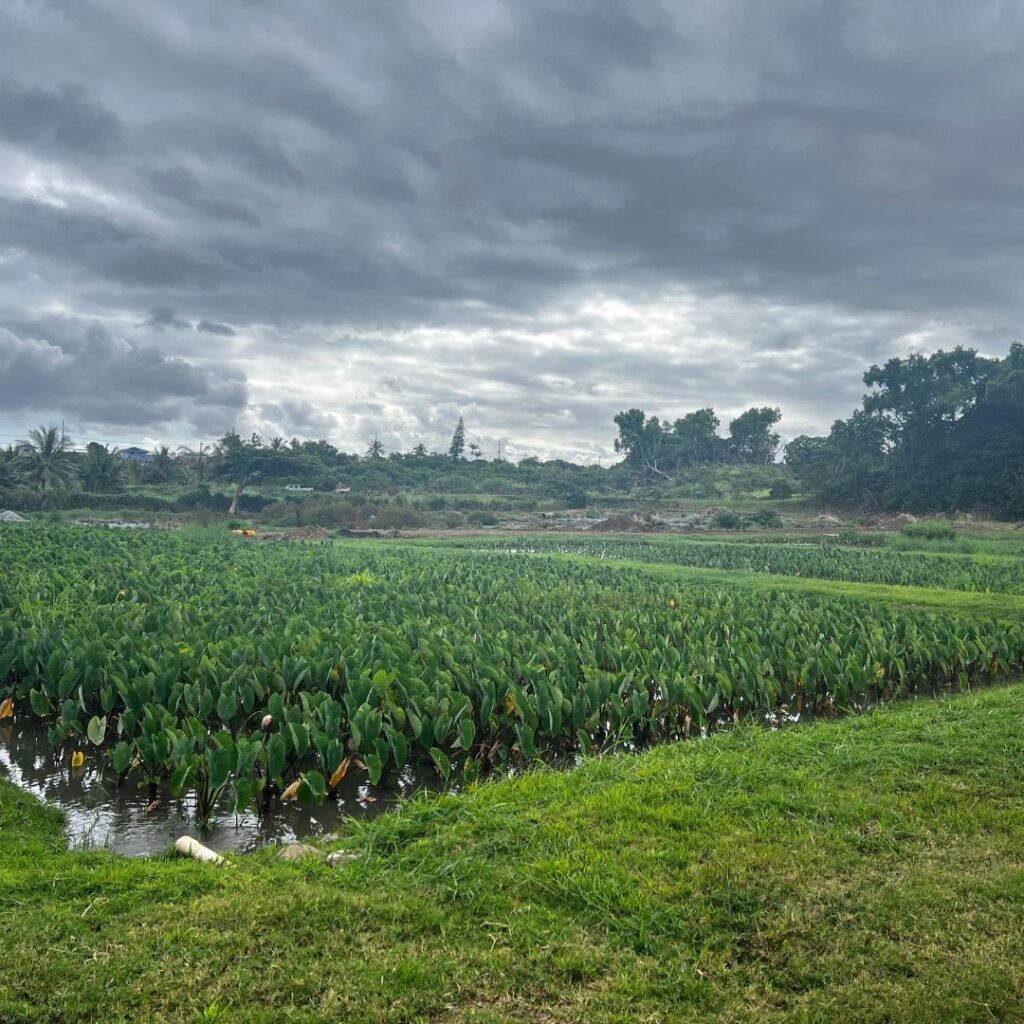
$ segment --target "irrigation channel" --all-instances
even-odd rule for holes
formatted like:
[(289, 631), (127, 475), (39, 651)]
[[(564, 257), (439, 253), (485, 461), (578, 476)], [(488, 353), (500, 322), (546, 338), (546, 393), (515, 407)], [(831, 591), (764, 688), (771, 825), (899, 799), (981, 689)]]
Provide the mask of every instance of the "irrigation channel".
[(436, 791), (445, 788), (430, 765), (413, 764), (389, 775), (384, 786), (370, 787), (363, 772), (341, 780), (337, 799), (320, 804), (299, 802), (279, 803), (261, 819), (251, 812), (236, 816), (225, 804), (207, 831), (200, 832), (196, 824), (191, 798), (173, 799), (167, 794), (153, 806), (148, 799), (147, 790), (130, 774), (119, 789), (108, 759), (93, 754), (79, 767), (70, 766), (68, 747), (57, 748), (50, 742), (46, 725), (25, 715), (15, 721), (0, 723), (0, 777), (59, 808), (65, 814), (67, 840), (71, 848), (103, 848), (127, 856), (162, 854), (182, 833), (201, 836), (204, 842), (221, 852), (245, 852), (263, 845), (310, 839), (336, 832), (347, 817), (373, 817), (388, 810), (400, 799), (422, 790)]
[[(220, 852), (242, 853), (264, 846), (314, 839), (339, 832), (346, 818), (373, 818), (394, 808), (399, 801), (421, 792), (458, 792), (462, 782), (455, 772), (446, 785), (427, 762), (411, 763), (387, 775), (380, 786), (370, 786), (363, 772), (354, 772), (339, 783), (337, 798), (321, 803), (277, 802), (262, 816), (232, 813), (227, 798), (206, 831), (197, 826), (191, 799), (165, 797), (152, 803), (136, 774), (131, 772), (120, 787), (107, 758), (93, 756), (78, 767), (70, 765), (68, 746), (54, 746), (44, 723), (27, 716), (0, 724), (0, 777), (60, 809), (65, 814), (65, 833), (70, 849), (102, 848), (126, 856), (143, 856), (163, 853), (181, 834), (201, 835), (203, 842)], [(811, 723), (816, 716), (807, 708), (801, 713), (778, 712), (760, 717), (759, 724), (771, 729)], [(548, 761), (555, 767), (567, 768), (580, 762), (579, 754)], [(643, 748), (624, 743), (618, 753), (636, 753)], [(731, 723), (721, 719), (712, 731), (727, 729)], [(860, 704), (851, 710), (858, 714), (869, 707)]]

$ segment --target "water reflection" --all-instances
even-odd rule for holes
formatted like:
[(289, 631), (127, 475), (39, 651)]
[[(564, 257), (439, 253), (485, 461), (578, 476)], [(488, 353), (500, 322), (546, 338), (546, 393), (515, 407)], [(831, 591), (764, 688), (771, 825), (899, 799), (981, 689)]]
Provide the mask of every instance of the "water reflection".
[[(36, 720), (23, 717), (0, 727), (0, 776), (60, 808), (65, 813), (68, 842), (72, 848), (101, 847), (129, 856), (163, 852), (183, 833), (199, 835), (190, 801), (171, 799), (167, 792), (155, 807), (150, 805), (146, 788), (131, 774), (120, 788), (101, 751), (87, 747), (82, 767), (71, 767), (71, 747), (55, 748), (49, 741), (46, 727)], [(371, 788), (362, 772), (351, 771), (341, 783), (337, 800), (319, 805), (296, 803), (278, 804), (261, 821), (254, 814), (234, 815), (226, 805), (202, 841), (220, 852), (243, 852), (265, 844), (315, 838), (338, 830), (346, 817), (374, 817), (390, 808), (398, 799), (424, 789), (436, 790), (443, 788), (431, 766), (414, 765), (389, 775), (384, 786)]]

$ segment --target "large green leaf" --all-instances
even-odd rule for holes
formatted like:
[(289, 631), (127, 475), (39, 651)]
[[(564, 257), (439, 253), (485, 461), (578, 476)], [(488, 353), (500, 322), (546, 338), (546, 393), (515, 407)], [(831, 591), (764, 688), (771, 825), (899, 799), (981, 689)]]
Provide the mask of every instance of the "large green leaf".
[(121, 741), (110, 750), (111, 765), (119, 775), (126, 771), (131, 761), (133, 753), (133, 745), (127, 742)]
[(277, 779), (283, 772), (287, 750), (285, 742), (280, 734), (274, 734), (269, 739), (266, 746), (267, 754), (267, 773), (269, 777)]
[(87, 727), (87, 733), (89, 741), (97, 746), (102, 744), (105, 737), (107, 722), (106, 716), (101, 717), (93, 716), (90, 720)]
[(429, 752), (438, 773), (445, 782), (449, 779), (451, 772), (451, 765), (449, 759), (443, 751), (436, 747), (432, 747)]

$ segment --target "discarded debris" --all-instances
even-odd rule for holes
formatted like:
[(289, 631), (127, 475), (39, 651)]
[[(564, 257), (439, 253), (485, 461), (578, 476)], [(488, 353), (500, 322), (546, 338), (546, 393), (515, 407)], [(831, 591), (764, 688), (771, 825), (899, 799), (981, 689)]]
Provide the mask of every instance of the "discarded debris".
[(277, 859), (285, 861), (296, 861), (310, 857), (324, 858), (323, 852), (310, 844), (294, 843), (285, 846), (278, 852)]
[(328, 855), (326, 859), (326, 864), (332, 868), (341, 866), (342, 864), (350, 862), (359, 858), (359, 853), (352, 851), (338, 851)]
[(175, 843), (175, 850), (178, 856), (189, 857), (198, 861), (220, 865), (225, 865), (230, 863), (214, 851), (206, 847), (190, 836), (182, 836)]

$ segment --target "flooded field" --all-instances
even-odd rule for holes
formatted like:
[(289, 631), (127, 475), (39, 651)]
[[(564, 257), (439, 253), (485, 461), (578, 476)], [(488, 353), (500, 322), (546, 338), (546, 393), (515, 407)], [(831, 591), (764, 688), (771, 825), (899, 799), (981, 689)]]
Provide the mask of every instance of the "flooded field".
[(278, 803), (261, 819), (251, 812), (237, 816), (225, 808), (213, 821), (208, 832), (199, 832), (190, 800), (165, 797), (152, 803), (145, 788), (131, 774), (120, 788), (105, 756), (89, 750), (81, 767), (71, 767), (69, 750), (56, 751), (43, 725), (27, 718), (0, 726), (0, 776), (59, 808), (66, 815), (66, 832), (71, 848), (103, 848), (128, 856), (163, 853), (181, 834), (202, 835), (203, 841), (220, 852), (245, 852), (263, 845), (309, 840), (336, 832), (348, 817), (373, 817), (391, 808), (398, 799), (424, 789), (440, 789), (439, 779), (430, 767), (412, 765), (389, 775), (384, 786), (372, 787), (354, 776), (341, 782), (337, 800), (318, 805), (299, 802)]

